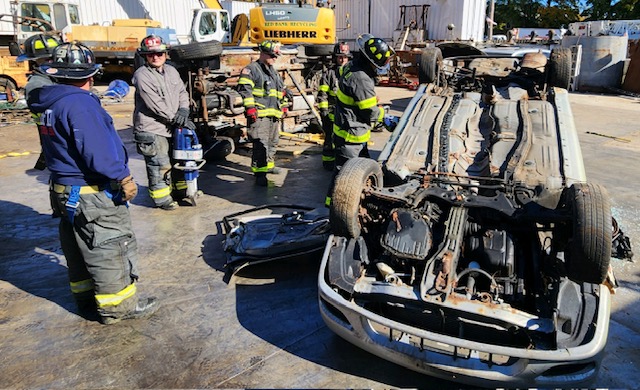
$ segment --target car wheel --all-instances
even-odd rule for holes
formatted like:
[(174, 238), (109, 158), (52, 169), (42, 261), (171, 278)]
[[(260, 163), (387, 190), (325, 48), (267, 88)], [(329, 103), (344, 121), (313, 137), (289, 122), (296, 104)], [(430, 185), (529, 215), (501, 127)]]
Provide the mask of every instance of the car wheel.
[(328, 56), (332, 55), (333, 51), (334, 45), (330, 44), (316, 44), (314, 45), (305, 45), (304, 47), (305, 55), (310, 57), (323, 56)]
[(588, 183), (579, 183), (571, 186), (568, 190), (568, 201), (572, 211), (573, 223), (573, 233), (570, 242), (566, 259), (567, 276), (574, 281), (600, 284), (605, 281), (610, 262), (612, 239), (612, 225), (610, 200), (606, 189), (600, 185)]
[[(7, 99), (12, 101), (18, 98), (18, 90), (17, 86), (15, 82), (8, 78), (2, 77), (0, 77), (0, 92), (8, 94), (7, 95)], [(11, 99), (9, 99), (8, 93), (10, 90), (12, 94)]]
[(442, 66), (443, 58), (441, 50), (438, 48), (426, 48), (421, 52), (418, 73), (420, 84), (431, 83), (437, 80)]
[(556, 48), (551, 51), (548, 66), (548, 73), (547, 78), (549, 87), (558, 87), (566, 89), (569, 89), (571, 79), (572, 57), (571, 50), (568, 48)]
[(370, 190), (376, 188), (381, 188), (383, 185), (383, 176), (381, 167), (375, 160), (357, 157), (349, 160), (341, 169), (336, 178), (334, 189), (332, 195), (332, 202), (330, 210), (330, 218), (332, 229), (334, 234), (351, 238), (355, 238), (360, 236), (362, 227), (360, 217), (360, 206), (365, 193)]
[(180, 45), (172, 47), (169, 51), (169, 55), (173, 61), (188, 60), (193, 60), (209, 58), (217, 56), (221, 54), (223, 50), (221, 42), (215, 41), (210, 41), (208, 42), (203, 42)]

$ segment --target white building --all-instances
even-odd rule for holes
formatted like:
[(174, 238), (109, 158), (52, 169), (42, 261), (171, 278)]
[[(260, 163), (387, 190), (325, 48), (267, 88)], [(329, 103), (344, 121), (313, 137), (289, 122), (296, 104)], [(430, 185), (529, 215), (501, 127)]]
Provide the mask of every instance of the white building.
[[(486, 20), (486, 0), (336, 0), (332, 2), (335, 6), (336, 21), (339, 41), (352, 41), (359, 35), (363, 33), (369, 33), (386, 40), (396, 40), (402, 31), (404, 26), (399, 26), (401, 6), (419, 6), (428, 5), (425, 40), (472, 40), (478, 42), (483, 40)], [(407, 15), (406, 20), (410, 20), (411, 15)]]

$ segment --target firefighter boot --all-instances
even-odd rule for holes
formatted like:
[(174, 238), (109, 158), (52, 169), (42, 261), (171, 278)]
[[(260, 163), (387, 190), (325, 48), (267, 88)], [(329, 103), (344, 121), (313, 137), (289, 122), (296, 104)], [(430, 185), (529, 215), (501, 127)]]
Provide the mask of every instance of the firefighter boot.
[(105, 316), (101, 317), (102, 324), (109, 325), (115, 324), (123, 320), (132, 319), (136, 319), (146, 317), (151, 315), (156, 312), (159, 307), (159, 303), (156, 297), (150, 297), (148, 298), (139, 298), (135, 308), (131, 311), (127, 313), (120, 317), (107, 317)]
[(267, 187), (268, 185), (267, 177), (265, 172), (257, 172), (255, 175), (256, 179), (255, 184), (256, 186)]

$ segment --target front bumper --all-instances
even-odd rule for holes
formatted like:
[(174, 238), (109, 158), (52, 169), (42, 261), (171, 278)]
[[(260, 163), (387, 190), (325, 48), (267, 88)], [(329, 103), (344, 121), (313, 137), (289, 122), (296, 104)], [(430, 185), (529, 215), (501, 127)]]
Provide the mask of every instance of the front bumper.
[(494, 387), (502, 384), (509, 387), (555, 387), (587, 385), (594, 380), (598, 372), (607, 338), (610, 312), (610, 295), (607, 289), (601, 289), (595, 331), (590, 341), (577, 347), (553, 350), (537, 350), (509, 347), (472, 341), (428, 331), (394, 321), (367, 310), (351, 301), (346, 300), (329, 285), (325, 278), (330, 250), (334, 240), (332, 235), (327, 242), (319, 273), (319, 301), (321, 314), (328, 327), (336, 334), (355, 345), (377, 356), (418, 372), (437, 377), (476, 386)]

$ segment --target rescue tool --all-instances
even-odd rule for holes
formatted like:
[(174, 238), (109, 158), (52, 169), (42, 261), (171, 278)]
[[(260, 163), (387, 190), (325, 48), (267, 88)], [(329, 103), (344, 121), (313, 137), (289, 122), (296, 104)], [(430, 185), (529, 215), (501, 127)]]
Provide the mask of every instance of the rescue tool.
[(173, 135), (173, 140), (174, 144), (173, 157), (175, 161), (173, 168), (183, 171), (186, 184), (186, 196), (194, 207), (196, 204), (196, 199), (199, 194), (198, 190), (197, 179), (199, 175), (199, 169), (207, 162), (203, 158), (203, 149), (194, 130), (187, 128), (175, 128)]

